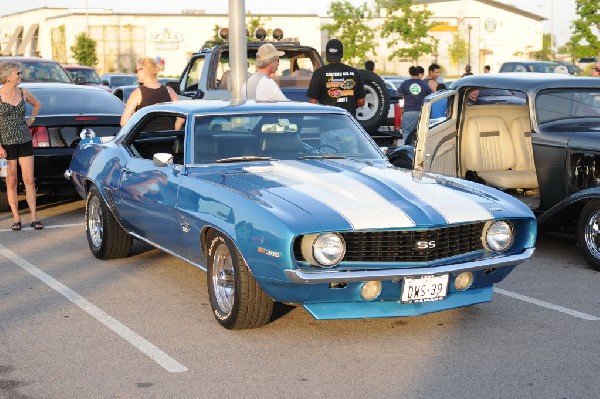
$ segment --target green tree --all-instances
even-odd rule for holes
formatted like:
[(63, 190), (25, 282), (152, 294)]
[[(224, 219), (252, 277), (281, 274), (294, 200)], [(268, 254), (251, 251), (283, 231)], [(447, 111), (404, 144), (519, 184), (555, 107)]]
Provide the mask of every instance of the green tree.
[(96, 65), (98, 63), (98, 59), (96, 53), (96, 41), (88, 37), (86, 33), (82, 31), (76, 38), (75, 45), (71, 46), (70, 49), (73, 54), (73, 58), (76, 60), (79, 65), (92, 66)]
[[(396, 48), (389, 57), (390, 60), (395, 57), (404, 58), (410, 58), (415, 63), (421, 55), (430, 54), (435, 50), (436, 42), (435, 38), (428, 33), (437, 23), (428, 21), (433, 14), (424, 3), (417, 8), (413, 8), (413, 4), (412, 0), (376, 0), (376, 7), (386, 12), (386, 19), (381, 28), (382, 37), (391, 39), (387, 44), (388, 48)], [(404, 47), (398, 47), (398, 38), (404, 43)]]
[(543, 35), (543, 45), (541, 50), (537, 51), (531, 53), (531, 57), (536, 60), (549, 61), (553, 59), (552, 48), (551, 50), (552, 40), (552, 35), (549, 33)]
[(574, 54), (578, 57), (592, 57), (597, 56), (600, 51), (600, 40), (597, 33), (600, 32), (600, 3), (596, 0), (576, 0), (576, 13), (579, 18), (573, 21), (571, 25), (573, 35), (570, 39), (574, 46)]
[(333, 18), (333, 23), (324, 25), (321, 30), (327, 30), (330, 36), (339, 38), (344, 43), (343, 61), (356, 67), (363, 62), (366, 54), (376, 55), (374, 40), (374, 29), (366, 24), (372, 18), (365, 2), (361, 6), (354, 7), (348, 0), (334, 0), (331, 3), (327, 14)]
[(457, 66), (461, 63), (465, 63), (468, 57), (468, 47), (467, 42), (461, 34), (455, 33), (453, 36), (453, 41), (449, 44), (448, 49), (451, 65)]

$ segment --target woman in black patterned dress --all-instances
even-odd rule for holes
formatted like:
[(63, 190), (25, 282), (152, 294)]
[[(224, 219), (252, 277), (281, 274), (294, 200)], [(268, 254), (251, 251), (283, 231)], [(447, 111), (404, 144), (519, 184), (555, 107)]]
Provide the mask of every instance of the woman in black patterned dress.
[[(38, 231), (44, 227), (38, 219), (36, 212), (36, 195), (34, 175), (34, 167), (32, 137), (28, 128), (33, 124), (41, 106), (40, 102), (28, 90), (17, 87), (21, 82), (21, 67), (19, 63), (7, 61), (0, 63), (0, 117), (0, 157), (6, 157), (8, 164), (6, 182), (7, 195), (13, 218), (12, 231), (21, 231), (21, 221), (18, 210), (17, 175), (17, 165), (21, 166), (22, 178), (25, 185), (26, 200), (30, 210), (31, 226)], [(33, 110), (29, 118), (25, 119), (26, 102), (32, 105)]]

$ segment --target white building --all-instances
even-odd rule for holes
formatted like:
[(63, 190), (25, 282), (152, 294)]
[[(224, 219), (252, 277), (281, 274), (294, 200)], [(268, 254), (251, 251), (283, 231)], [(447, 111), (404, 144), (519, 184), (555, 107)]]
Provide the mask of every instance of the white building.
[[(52, 8), (43, 7), (0, 17), (0, 55), (18, 55), (51, 58), (63, 63), (75, 63), (70, 49), (79, 33), (86, 32), (97, 42), (97, 55), (100, 62), (96, 67), (100, 73), (116, 71), (133, 72), (136, 60), (146, 55), (164, 60), (163, 76), (176, 76), (180, 74), (191, 54), (198, 51), (204, 42), (214, 37), (216, 26), (229, 26), (229, 17), (224, 14), (207, 14), (201, 10), (190, 10), (177, 14), (116, 13), (111, 10)], [(447, 75), (458, 75), (465, 65), (449, 65), (448, 47), (455, 34), (462, 35), (464, 39), (470, 42), (470, 61), (475, 72), (480, 72), (485, 64), (491, 65), (494, 72), (502, 62), (525, 57), (523, 54), (542, 49), (542, 25), (543, 17), (491, 0), (414, 0), (415, 8), (425, 3), (434, 14), (433, 20), (441, 23), (431, 32), (438, 41), (437, 54), (423, 56), (418, 62), (426, 68), (430, 62), (437, 61), (444, 69)], [(263, 27), (268, 30), (283, 28), (284, 40), (299, 41), (303, 44), (323, 50), (328, 37), (327, 32), (321, 32), (321, 26), (331, 21), (314, 14), (279, 14), (275, 15), (252, 15), (261, 20)], [(378, 39), (377, 56), (364, 56), (376, 60), (377, 70), (385, 70), (389, 73), (407, 74), (409, 60), (388, 60), (387, 39)], [(375, 28), (381, 24), (383, 18), (377, 18), (370, 23)]]

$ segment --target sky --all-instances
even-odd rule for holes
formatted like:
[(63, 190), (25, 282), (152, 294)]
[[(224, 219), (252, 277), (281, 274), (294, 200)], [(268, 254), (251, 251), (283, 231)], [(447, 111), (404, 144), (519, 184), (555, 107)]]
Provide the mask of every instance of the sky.
[[(0, 14), (4, 15), (41, 7), (76, 8), (95, 8), (110, 9), (123, 12), (133, 12), (143, 10), (147, 12), (178, 12), (184, 9), (201, 9), (209, 13), (227, 13), (229, 0), (76, 0), (28, 0), (24, 1), (10, 0), (3, 0), (0, 10)], [(544, 28), (546, 33), (552, 32), (558, 45), (562, 45), (569, 39), (571, 22), (575, 17), (575, 0), (496, 0), (542, 16), (548, 19)], [(315, 13), (322, 16), (326, 16), (331, 0), (245, 0), (245, 8), (253, 14), (302, 13)], [(372, 5), (374, 0), (349, 0), (355, 7), (364, 3)]]

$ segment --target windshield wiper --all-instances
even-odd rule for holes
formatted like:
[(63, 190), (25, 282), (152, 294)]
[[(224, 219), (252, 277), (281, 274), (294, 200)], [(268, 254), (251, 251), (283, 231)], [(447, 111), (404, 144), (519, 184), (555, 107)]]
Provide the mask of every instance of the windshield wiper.
[(240, 156), (238, 157), (234, 157), (224, 158), (216, 160), (217, 163), (242, 162), (253, 161), (255, 161), (271, 160), (272, 158), (273, 157), (257, 156)]
[(324, 154), (320, 154), (322, 155), (307, 155), (298, 157), (299, 160), (308, 159), (344, 159), (348, 157), (340, 155)]

